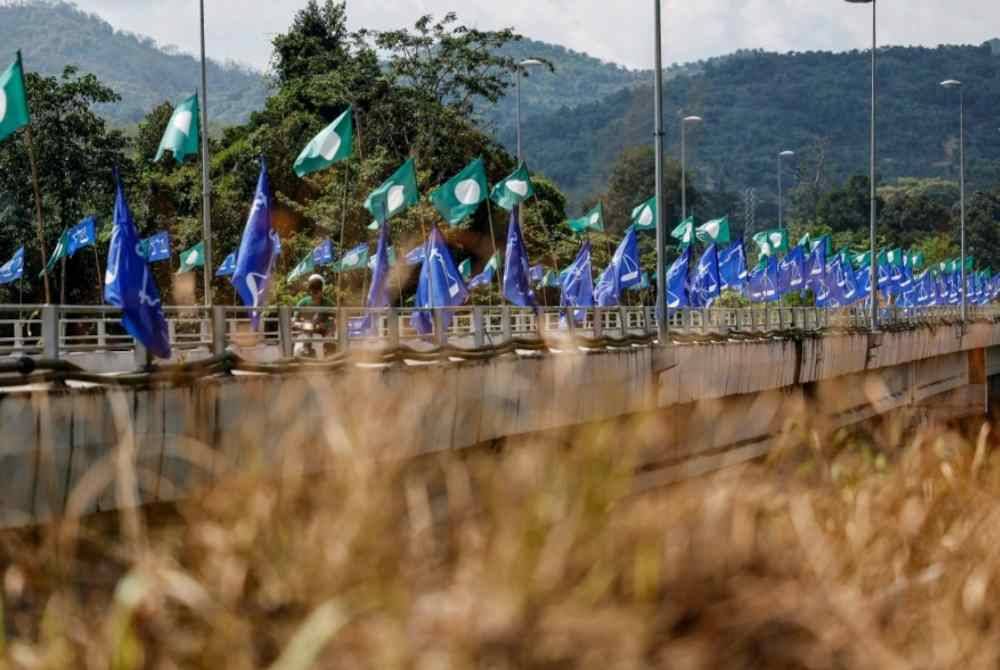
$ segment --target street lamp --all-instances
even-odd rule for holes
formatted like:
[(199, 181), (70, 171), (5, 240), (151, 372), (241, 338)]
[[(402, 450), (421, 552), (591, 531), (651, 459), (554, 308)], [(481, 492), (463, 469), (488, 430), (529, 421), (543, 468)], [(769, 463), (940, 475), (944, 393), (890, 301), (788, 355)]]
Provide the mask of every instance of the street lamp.
[(966, 217), (965, 194), (965, 117), (964, 88), (961, 82), (957, 80), (948, 80), (941, 82), (941, 86), (947, 89), (958, 89), (960, 104), (960, 200), (961, 204), (960, 225), (961, 271), (961, 320), (964, 325), (967, 319), (967, 294), (966, 261)]
[(522, 142), (521, 119), (521, 80), (523, 72), (530, 67), (544, 65), (541, 60), (528, 58), (516, 64), (516, 145), (518, 163), (522, 162)]
[(654, 88), (654, 125), (655, 171), (656, 235), (657, 291), (657, 307), (655, 311), (657, 323), (657, 334), (661, 346), (667, 346), (668, 331), (666, 277), (665, 259), (666, 255), (666, 233), (664, 219), (665, 214), (663, 186), (664, 139), (662, 106), (663, 92), (662, 44), (661, 25), (661, 9), (660, 0), (654, 0), (655, 65)]
[(783, 181), (782, 158), (789, 158), (795, 156), (795, 152), (790, 150), (786, 150), (778, 153), (778, 226), (779, 230), (784, 230), (783, 217), (783, 206), (784, 202), (783, 195)]
[(876, 202), (876, 110), (877, 90), (876, 86), (877, 44), (877, 25), (876, 0), (844, 0), (853, 4), (872, 4), (872, 38), (871, 61), (871, 110), (870, 133), (870, 212), (871, 300), (870, 325), (872, 333), (878, 330), (878, 278), (876, 244), (876, 219), (877, 213)]
[(688, 116), (681, 119), (681, 124), (682, 182), (682, 186), (681, 190), (682, 196), (682, 221), (687, 221), (686, 190), (686, 128), (689, 124), (694, 125), (703, 122), (702, 118), (698, 116)]

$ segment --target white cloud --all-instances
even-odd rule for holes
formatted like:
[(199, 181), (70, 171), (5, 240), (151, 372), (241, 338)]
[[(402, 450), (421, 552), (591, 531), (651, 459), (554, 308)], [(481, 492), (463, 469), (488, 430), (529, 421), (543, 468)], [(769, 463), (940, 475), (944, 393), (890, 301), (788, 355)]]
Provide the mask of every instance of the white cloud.
[[(510, 25), (523, 34), (634, 67), (652, 66), (651, 28), (653, 3), (645, 0), (467, 0), (348, 0), (350, 25), (386, 29), (408, 25), (425, 12), (439, 15), (455, 9), (462, 21), (485, 29)], [(841, 0), (663, 0), (665, 62), (683, 62), (727, 53), (740, 48), (761, 48), (780, 51), (865, 49), (870, 42), (870, 6), (847, 4)], [(1000, 32), (1000, 3), (977, 0), (905, 0), (879, 4), (880, 43), (902, 44), (980, 43)], [(271, 36), (286, 30), (296, 10), (305, 5), (305, 0), (206, 0), (208, 50), (213, 59), (241, 61), (263, 69), (269, 60)], [(150, 36), (163, 44), (173, 44), (192, 54), (198, 51), (197, 0), (76, 0), (81, 8), (101, 15), (118, 28)]]

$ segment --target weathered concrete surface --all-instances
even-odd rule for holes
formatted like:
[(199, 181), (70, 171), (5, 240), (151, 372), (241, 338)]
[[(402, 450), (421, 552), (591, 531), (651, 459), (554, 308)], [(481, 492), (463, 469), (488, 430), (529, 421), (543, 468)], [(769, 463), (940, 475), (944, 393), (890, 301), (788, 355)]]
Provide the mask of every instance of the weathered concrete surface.
[[(134, 503), (176, 500), (235, 466), (262, 465), (277, 473), (321, 469), (329, 453), (354, 449), (381, 454), (411, 454), (469, 447), (511, 437), (533, 435), (626, 418), (647, 443), (651, 459), (674, 460), (731, 449), (760, 450), (795, 417), (817, 412), (833, 428), (904, 407), (926, 405), (945, 398), (950, 412), (982, 413), (991, 376), (1000, 373), (1000, 326), (976, 323), (965, 335), (950, 328), (883, 334), (875, 338), (860, 334), (807, 339), (677, 345), (674, 349), (675, 365), (657, 376), (653, 370), (663, 367), (648, 347), (606, 352), (502, 357), (486, 361), (354, 369), (350, 372), (268, 376), (245, 375), (202, 381), (190, 387), (116, 391), (103, 388), (34, 390), (0, 395), (0, 525), (32, 523), (63, 513), (80, 514), (119, 506), (115, 483), (121, 481), (124, 466), (134, 462), (138, 473)], [(291, 455), (286, 446), (296, 444), (316, 446)]]

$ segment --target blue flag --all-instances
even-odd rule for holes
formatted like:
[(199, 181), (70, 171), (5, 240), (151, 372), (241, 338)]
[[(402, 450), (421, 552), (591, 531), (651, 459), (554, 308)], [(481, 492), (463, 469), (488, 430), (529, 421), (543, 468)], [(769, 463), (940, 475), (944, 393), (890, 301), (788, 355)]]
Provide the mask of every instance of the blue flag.
[(674, 261), (667, 274), (667, 307), (671, 309), (678, 309), (690, 306), (689, 289), (689, 273), (692, 254), (692, 245), (687, 245), (683, 250), (680, 256)]
[(774, 302), (780, 299), (780, 294), (778, 290), (778, 264), (773, 254), (762, 258), (762, 262), (752, 272), (749, 279), (749, 296), (752, 301), (759, 302)]
[[(271, 201), (269, 180), (266, 163), (262, 157), (261, 168), (253, 204), (246, 223), (237, 255), (236, 267), (231, 280), (244, 306), (256, 308), (263, 304), (267, 296), (273, 265), (278, 253), (271, 223)], [(259, 326), (259, 312), (255, 311), (250, 315), (254, 330)]]
[(595, 289), (595, 297), (599, 306), (614, 306), (619, 305), (623, 291), (640, 283), (642, 279), (639, 258), (637, 233), (634, 226), (630, 226), (627, 230), (625, 236), (617, 248), (608, 267), (602, 274)]
[[(375, 309), (388, 307), (390, 303), (388, 280), (390, 271), (390, 248), (388, 236), (388, 223), (381, 223), (376, 253), (374, 260), (372, 281), (367, 299), (366, 308)], [(363, 320), (362, 331), (373, 336), (376, 329), (374, 315), (368, 313)]]
[(234, 274), (236, 267), (236, 252), (231, 252), (224, 260), (216, 272), (216, 277), (224, 277), (231, 276)]
[(78, 224), (67, 231), (67, 245), (66, 255), (70, 257), (74, 256), (76, 252), (82, 248), (96, 244), (96, 222), (95, 217), (91, 216), (86, 218)]
[(333, 261), (334, 257), (332, 244), (330, 240), (326, 239), (318, 246), (313, 250), (313, 263), (317, 266), (330, 265)]
[(536, 284), (542, 282), (545, 275), (545, 267), (541, 264), (537, 264), (529, 268), (529, 277), (532, 282)]
[(778, 273), (778, 289), (780, 294), (801, 292), (806, 287), (806, 273), (805, 268), (806, 260), (804, 247), (796, 245), (779, 264)]
[(719, 269), (718, 248), (715, 244), (711, 244), (704, 252), (699, 260), (690, 292), (690, 300), (693, 307), (706, 308), (710, 307), (721, 294), (721, 281)]
[(161, 231), (143, 240), (141, 244), (148, 262), (156, 262), (166, 260), (171, 257), (171, 245), (169, 233), (166, 231)]
[[(455, 264), (448, 248), (437, 226), (433, 225), (428, 239), (426, 243), (425, 260), (422, 266), (415, 300), (416, 308), (423, 309), (455, 307), (464, 303), (468, 297), (468, 291)], [(412, 315), (411, 322), (418, 333), (426, 335), (433, 332), (433, 317), (430, 311), (418, 311)], [(444, 324), (446, 328), (451, 323), (451, 311), (446, 311), (444, 315)]]
[(15, 253), (3, 266), (0, 266), (0, 285), (9, 284), (19, 279), (23, 276), (24, 264), (24, 248), (22, 245)]
[[(564, 308), (582, 308), (594, 306), (594, 288), (592, 272), (591, 243), (588, 239), (583, 244), (574, 261), (561, 275), (561, 293), (560, 306)], [(574, 310), (572, 317), (576, 323), (583, 321), (586, 313), (581, 310)]]
[(536, 307), (537, 303), (531, 285), (529, 264), (521, 233), (518, 214), (519, 207), (513, 207), (510, 215), (503, 281), (503, 296), (514, 305), (522, 307)]
[(722, 288), (743, 293), (746, 287), (748, 274), (744, 249), (740, 242), (734, 242), (719, 253), (719, 271)]
[(420, 245), (407, 253), (404, 257), (406, 264), (411, 265), (418, 265), (423, 262), (425, 249), (425, 245)]
[(122, 321), (126, 331), (154, 355), (165, 359), (170, 357), (171, 351), (167, 322), (164, 316), (159, 290), (145, 258), (140, 252), (140, 241), (124, 195), (120, 179), (116, 177), (116, 199), (114, 213), (114, 226), (109, 248), (104, 292), (106, 303), (120, 308), (123, 312)]

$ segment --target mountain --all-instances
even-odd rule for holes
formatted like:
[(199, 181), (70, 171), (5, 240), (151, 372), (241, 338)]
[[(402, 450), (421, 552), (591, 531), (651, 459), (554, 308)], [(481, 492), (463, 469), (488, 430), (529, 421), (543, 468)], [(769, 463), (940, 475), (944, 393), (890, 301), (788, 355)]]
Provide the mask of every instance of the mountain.
[[(121, 102), (101, 108), (100, 112), (114, 123), (123, 125), (136, 123), (156, 106), (166, 100), (176, 102), (190, 95), (200, 87), (200, 66), (195, 58), (159, 46), (149, 38), (115, 30), (111, 25), (96, 16), (82, 12), (72, 5), (64, 2), (31, 2), (9, 1), (0, 3), (0, 43), (7, 52), (22, 51), (26, 69), (48, 75), (60, 75), (67, 64), (77, 66), (80, 71), (94, 74), (122, 96)], [(209, 105), (213, 123), (230, 124), (245, 121), (252, 112), (261, 108), (267, 94), (266, 82), (261, 74), (245, 67), (210, 62), (208, 67)], [(0, 60), (8, 58), (13, 53), (6, 53)]]
[[(812, 165), (821, 159), (829, 181), (868, 172), (870, 75), (869, 53), (855, 51), (843, 53), (814, 52), (781, 54), (748, 50), (702, 64), (698, 71), (678, 73), (666, 85), (665, 108), (668, 154), (679, 157), (679, 118), (689, 113), (705, 117), (703, 127), (688, 130), (688, 158), (698, 187), (735, 191), (754, 186), (771, 199), (776, 188), (776, 155), (783, 149), (795, 150)], [(878, 166), (881, 178), (957, 176), (958, 95), (937, 85), (946, 78), (963, 79), (966, 90), (969, 176), (972, 187), (1000, 179), (1000, 135), (996, 113), (1000, 105), (1000, 54), (995, 41), (978, 46), (942, 46), (934, 49), (897, 47), (880, 48), (879, 79)], [(553, 178), (576, 206), (602, 190), (620, 153), (628, 147), (652, 143), (653, 97), (650, 85), (629, 85), (603, 99), (528, 117), (523, 125), (525, 156), (532, 168)], [(791, 164), (789, 181), (794, 181), (795, 164)]]

